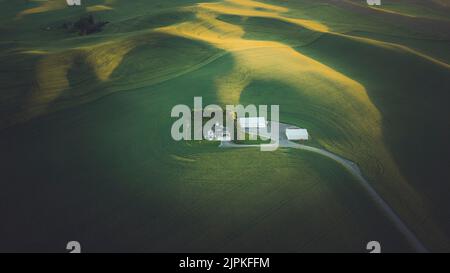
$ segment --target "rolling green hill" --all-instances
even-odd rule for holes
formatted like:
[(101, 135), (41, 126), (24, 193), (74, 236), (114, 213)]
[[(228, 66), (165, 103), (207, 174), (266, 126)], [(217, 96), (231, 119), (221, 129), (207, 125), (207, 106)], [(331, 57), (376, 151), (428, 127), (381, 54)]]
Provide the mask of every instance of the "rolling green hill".
[[(280, 121), (308, 128), (312, 137), (309, 145), (323, 148), (357, 163), (367, 179), (430, 251), (448, 251), (450, 244), (449, 202), (450, 176), (446, 166), (450, 160), (448, 106), (450, 85), (449, 42), (450, 19), (444, 2), (415, 1), (414, 5), (402, 1), (374, 9), (359, 1), (263, 1), (241, 0), (211, 1), (134, 1), (116, 0), (92, 1), (80, 7), (67, 7), (64, 0), (22, 1), (13, 5), (1, 0), (0, 82), (2, 86), (0, 97), (0, 160), (3, 166), (0, 198), (5, 205), (0, 209), (6, 224), (1, 227), (0, 250), (62, 251), (66, 241), (77, 239), (90, 251), (229, 251), (324, 252), (331, 251), (364, 252), (367, 241), (379, 240), (387, 252), (413, 251), (401, 234), (347, 171), (336, 162), (309, 152), (283, 149), (270, 153), (252, 149), (224, 150), (207, 141), (174, 142), (170, 136), (170, 109), (177, 104), (193, 105), (193, 96), (202, 96), (205, 104), (280, 104)], [(100, 32), (85, 36), (69, 33), (61, 27), (64, 22), (76, 20), (87, 13), (110, 23)]]

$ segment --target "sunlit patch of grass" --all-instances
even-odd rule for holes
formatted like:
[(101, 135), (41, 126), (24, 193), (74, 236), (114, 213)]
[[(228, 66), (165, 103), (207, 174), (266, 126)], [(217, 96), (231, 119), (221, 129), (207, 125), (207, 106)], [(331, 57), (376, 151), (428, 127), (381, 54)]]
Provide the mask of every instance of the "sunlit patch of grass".
[(235, 6), (242, 9), (243, 8), (253, 10), (264, 10), (272, 12), (287, 12), (288, 10), (287, 8), (275, 5), (273, 5), (251, 0), (224, 0), (223, 3), (231, 6)]
[(90, 6), (86, 7), (86, 11), (89, 12), (94, 12), (105, 11), (112, 10), (113, 8), (109, 6), (103, 5), (92, 5), (94, 6)]
[(84, 49), (86, 55), (86, 59), (88, 63), (92, 65), (97, 76), (100, 80), (104, 81), (108, 80), (110, 76), (118, 66), (119, 66), (126, 54), (136, 46), (135, 41), (131, 40), (126, 41), (112, 42), (108, 42), (100, 44), (90, 47)]
[(24, 54), (28, 54), (43, 55), (48, 54), (48, 51), (42, 50), (27, 50), (20, 52)]
[(43, 13), (55, 10), (61, 9), (65, 7), (67, 7), (67, 5), (66, 1), (56, 0), (50, 0), (46, 1), (32, 1), (40, 4), (39, 5), (39, 6), (32, 8), (27, 9), (21, 12), (16, 16), (20, 18), (27, 15)]
[(51, 54), (43, 57), (36, 67), (36, 85), (31, 92), (26, 108), (27, 110), (26, 116), (31, 117), (36, 116), (45, 112), (50, 103), (57, 99), (62, 93), (70, 87), (67, 74), (73, 63), (73, 54)]
[(296, 24), (303, 27), (316, 31), (321, 32), (328, 32), (328, 27), (321, 23), (316, 21), (304, 19), (292, 18), (287, 17), (281, 14), (288, 11), (288, 9), (280, 7), (275, 9), (276, 6), (268, 5), (271, 6), (264, 10), (256, 9), (259, 7), (258, 2), (254, 1), (242, 1), (242, 6), (240, 1), (222, 1), (224, 2), (210, 3), (204, 3), (198, 4), (199, 7), (219, 14), (236, 15), (242, 16), (259, 17), (263, 17), (277, 19)]

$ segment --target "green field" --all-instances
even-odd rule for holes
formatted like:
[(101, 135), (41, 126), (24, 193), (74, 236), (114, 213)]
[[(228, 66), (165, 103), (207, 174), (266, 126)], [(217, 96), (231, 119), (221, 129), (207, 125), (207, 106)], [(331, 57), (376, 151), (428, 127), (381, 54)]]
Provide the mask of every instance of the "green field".
[[(203, 96), (203, 104), (279, 104), (281, 121), (308, 129), (313, 139), (306, 144), (325, 149), (358, 164), (364, 176), (429, 251), (450, 251), (450, 143), (450, 99), (450, 4), (446, 1), (384, 1), (380, 9), (369, 8), (364, 1), (286, 0), (172, 1), (116, 0), (92, 1), (80, 7), (67, 7), (64, 0), (1, 2), (0, 81), (0, 160), (3, 170), (0, 176), (0, 212), (3, 217), (0, 229), (0, 251), (63, 251), (68, 240), (81, 241), (84, 251), (175, 252), (366, 252), (366, 242), (379, 240), (385, 252), (414, 252), (399, 231), (346, 169), (335, 161), (310, 152), (283, 148), (273, 152), (262, 152), (257, 149), (220, 149), (216, 141), (173, 141), (169, 131), (175, 119), (170, 117), (171, 108), (179, 103), (193, 106), (193, 96)], [(66, 21), (73, 21), (88, 13), (109, 23), (103, 31), (85, 36), (67, 32), (60, 26)]]

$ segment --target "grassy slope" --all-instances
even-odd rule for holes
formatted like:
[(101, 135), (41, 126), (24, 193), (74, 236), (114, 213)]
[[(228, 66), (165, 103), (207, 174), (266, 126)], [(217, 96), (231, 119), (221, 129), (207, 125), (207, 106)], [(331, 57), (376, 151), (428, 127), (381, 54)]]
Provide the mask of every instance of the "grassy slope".
[[(313, 154), (284, 150), (274, 153), (262, 153), (257, 150), (218, 150), (215, 145), (204, 143), (175, 143), (167, 136), (172, 121), (168, 114), (174, 103), (190, 103), (193, 95), (204, 95), (205, 104), (217, 100), (213, 93), (213, 76), (232, 66), (232, 60), (221, 59), (204, 68), (166, 83), (128, 93), (120, 93), (87, 105), (48, 116), (5, 131), (1, 135), (2, 160), (9, 171), (1, 175), (8, 184), (3, 185), (0, 199), (8, 204), (16, 204), (14, 210), (1, 211), (8, 224), (2, 226), (2, 247), (10, 249), (52, 249), (56, 251), (69, 238), (76, 238), (86, 243), (85, 248), (94, 251), (296, 251), (362, 251), (365, 241), (375, 237), (386, 242), (386, 250), (395, 251), (409, 249), (377, 209), (366, 198), (364, 193), (347, 173), (333, 162)], [(185, 87), (180, 94), (179, 86)]]
[(393, 43), (406, 46), (416, 51), (421, 52), (438, 60), (442, 61), (446, 63), (450, 63), (450, 53), (447, 49), (450, 45), (450, 40), (423, 39), (410, 37), (405, 37), (394, 35), (386, 35), (378, 33), (359, 31), (349, 33), (352, 35), (376, 40), (391, 43)]
[[(450, 134), (448, 123), (449, 112), (447, 107), (449, 83), (449, 69), (441, 63), (422, 58), (415, 52), (387, 46), (375, 41), (355, 40), (335, 35), (325, 35), (308, 46), (296, 48), (302, 53), (332, 67), (364, 85), (371, 99), (382, 114), (383, 140), (392, 152), (396, 163), (400, 168), (402, 175), (406, 175), (409, 186), (399, 186), (397, 180), (392, 180), (386, 172), (384, 159), (378, 157), (381, 169), (377, 170), (366, 164), (366, 175), (375, 175), (374, 184), (384, 180), (380, 189), (385, 197), (408, 217), (422, 219), (420, 226), (424, 227), (423, 222), (430, 222), (430, 227), (437, 234), (450, 231), (448, 212), (438, 209), (449, 206), (446, 196), (450, 193), (448, 182), (450, 178), (445, 166), (450, 158), (447, 140)], [(366, 32), (358, 35), (407, 46), (444, 61), (448, 59), (448, 41), (439, 39), (422, 39), (422, 35), (415, 35), (405, 39), (405, 32), (398, 35), (385, 35)], [(314, 111), (311, 106), (319, 103), (312, 101), (310, 97), (301, 100), (306, 105), (299, 104), (295, 94), (291, 93), (284, 101), (285, 105), (284, 109), (292, 115), (301, 115), (292, 119), (303, 122), (307, 128), (315, 128), (321, 121), (322, 115), (318, 115), (319, 111)], [(342, 154), (346, 154), (364, 166), (366, 162), (375, 162), (377, 157), (364, 159), (361, 148), (339, 150), (338, 146), (328, 148)], [(267, 101), (280, 100), (276, 95), (277, 90), (284, 90), (283, 86), (276, 86), (269, 92), (258, 92), (266, 82), (251, 88), (253, 96), (258, 93)], [(319, 138), (330, 136), (325, 142), (336, 139), (333, 131), (328, 128), (320, 132)], [(419, 202), (422, 197), (424, 202), (419, 206), (429, 211), (425, 213), (413, 205), (408, 208), (411, 204)], [(444, 249), (448, 239), (438, 239), (433, 242)], [(356, 133), (350, 142), (354, 144), (360, 142)], [(338, 126), (345, 129), (345, 122), (340, 122)], [(355, 26), (351, 25), (344, 31), (350, 31)], [(358, 151), (357, 154), (348, 154), (352, 150)], [(326, 25), (332, 28), (334, 21), (331, 25), (325, 21)], [(338, 21), (337, 25), (342, 28), (342, 24)], [(361, 29), (369, 30), (364, 25)], [(423, 234), (430, 233), (423, 230)], [(439, 240), (445, 241), (442, 245)], [(323, 13), (321, 18), (326, 18)], [(436, 33), (436, 38), (441, 34)], [(374, 31), (381, 33), (379, 29)]]
[[(203, 37), (200, 25), (187, 23), (171, 29), (171, 33), (210, 42), (231, 51), (240, 65), (238, 69), (223, 80), (227, 85), (228, 96), (221, 96), (227, 101), (233, 101), (240, 92), (246, 92), (258, 81), (262, 79), (273, 82), (283, 82), (282, 87), (272, 89), (277, 93), (268, 98), (262, 93), (273, 85), (266, 83), (257, 86), (255, 94), (266, 103), (279, 103), (285, 111), (290, 111), (294, 118), (290, 117), (289, 121), (301, 126), (306, 124), (319, 143), (327, 148), (359, 163), (368, 177), (384, 191), (389, 191), (388, 200), (417, 232), (423, 240), (439, 249), (445, 246), (448, 239), (440, 232), (447, 227), (436, 228), (436, 223), (429, 217), (435, 210), (405, 178), (393, 156), (397, 151), (397, 147), (386, 146), (385, 133), (378, 131), (384, 129), (382, 113), (378, 109), (374, 109), (373, 102), (365, 97), (366, 90), (345, 77), (321, 65), (310, 61), (305, 57), (280, 48), (275, 44), (267, 43), (264, 49), (260, 50), (258, 43), (254, 43), (254, 48), (240, 47), (244, 42), (236, 46), (228, 43), (208, 32)], [(428, 63), (430, 58), (404, 48), (395, 47), (375, 41), (369, 41), (351, 38), (354, 43), (348, 43), (350, 49), (362, 47), (367, 43), (386, 50), (386, 55), (392, 54), (394, 58), (405, 56), (412, 60), (418, 59), (419, 67), (424, 63)], [(243, 16), (245, 34), (256, 29), (248, 26), (251, 22), (245, 17), (251, 16), (287, 21), (286, 19), (270, 14), (239, 9), (225, 5), (218, 4), (207, 8), (219, 12)], [(447, 65), (434, 61), (438, 65), (437, 72), (446, 74)], [(333, 53), (331, 43), (323, 51)], [(413, 140), (419, 142), (424, 139), (416, 134)], [(431, 82), (435, 81), (432, 72), (427, 76)], [(400, 86), (405, 83), (405, 79), (399, 79)], [(247, 102), (256, 102), (255, 98), (251, 97)], [(438, 130), (444, 138), (446, 134)], [(424, 171), (430, 176), (434, 173)], [(258, 62), (264, 60), (264, 65)], [(436, 94), (442, 100), (442, 95)], [(230, 96), (230, 92), (237, 94)]]
[[(418, 208), (410, 205), (416, 200), (404, 184), (397, 182), (392, 170), (397, 163), (409, 180), (418, 163), (408, 159), (408, 145), (398, 148), (398, 141), (410, 136), (408, 124), (401, 124), (410, 108), (394, 112), (394, 101), (379, 100), (373, 88), (385, 90), (370, 78), (379, 67), (361, 77), (343, 62), (355, 65), (363, 59), (344, 55), (334, 45), (335, 35), (322, 38), (297, 52), (289, 47), (246, 49), (207, 63), (240, 46), (261, 47), (261, 43), (243, 42), (249, 39), (268, 40), (262, 45), (307, 45), (321, 35), (312, 21), (293, 21), (263, 9), (225, 9), (219, 5), (204, 6), (220, 14), (219, 20), (206, 16), (195, 20), (201, 9), (175, 9), (182, 1), (150, 4), (142, 0), (132, 6), (116, 0), (113, 10), (101, 12), (101, 17), (112, 22), (103, 33), (89, 37), (68, 37), (59, 30), (35, 32), (34, 21), (55, 27), (66, 16), (75, 18), (83, 11), (63, 9), (24, 17), (8, 28), (8, 39), (1, 45), (16, 55), (2, 54), (2, 59), (12, 67), (2, 73), (2, 79), (9, 87), (1, 108), (8, 117), (17, 111), (31, 111), (29, 93), (41, 81), (44, 87), (38, 85), (39, 114), (81, 104), (112, 92), (146, 87), (138, 92), (118, 94), (97, 102), (6, 130), (1, 134), (6, 151), (1, 157), (13, 168), (4, 175), (15, 184), (3, 192), (5, 196), (16, 196), (21, 187), (39, 187), (40, 192), (21, 193), (40, 204), (34, 211), (36, 218), (20, 219), (20, 213), (9, 216), (12, 223), (35, 224), (38, 228), (18, 248), (37, 240), (35, 247), (43, 244), (44, 222), (37, 224), (39, 216), (52, 223), (56, 241), (65, 240), (70, 234), (88, 239), (95, 221), (100, 223), (94, 233), (103, 246), (93, 245), (93, 249), (118, 248), (167, 251), (183, 247), (187, 250), (333, 250), (362, 251), (368, 238), (381, 238), (388, 250), (407, 250), (405, 246), (348, 175), (332, 162), (311, 154), (282, 151), (269, 155), (251, 151), (221, 151), (206, 144), (174, 144), (167, 140), (170, 107), (179, 102), (191, 103), (193, 95), (203, 94), (210, 103), (239, 98), (242, 103), (280, 103), (284, 120), (311, 129), (314, 142), (358, 162), (368, 175), (432, 248), (441, 249), (434, 236), (430, 239), (423, 235), (431, 230), (428, 225), (421, 226), (414, 216)], [(350, 12), (339, 15), (342, 9), (309, 1), (295, 2), (286, 3), (289, 16), (323, 22), (332, 30), (349, 31), (356, 29), (348, 24), (358, 19), (359, 30), (398, 33), (403, 30)], [(182, 34), (172, 31), (178, 37), (152, 32), (152, 28), (172, 25), (189, 21)], [(373, 51), (362, 43), (343, 39), (342, 47), (354, 50), (362, 56)], [(374, 60), (396, 59), (404, 53), (380, 52)], [(429, 67), (414, 56), (406, 55), (404, 63), (414, 59), (416, 72)], [(57, 224), (53, 215), (80, 214), (74, 219)], [(392, 166), (379, 168), (387, 153), (392, 151), (395, 161)], [(395, 83), (395, 90), (404, 90), (406, 78), (385, 78)], [(361, 87), (336, 71), (364, 84), (370, 97), (361, 99)], [(47, 214), (41, 211), (49, 208), (47, 199), (63, 205), (60, 211), (53, 209)], [(380, 125), (382, 135), (372, 143), (371, 128)], [(386, 128), (385, 115), (396, 118), (395, 126)], [(120, 234), (130, 239), (128, 245), (112, 240)], [(427, 179), (428, 169), (413, 183), (415, 187)], [(153, 242), (153, 246), (136, 245), (141, 237)], [(80, 209), (71, 190), (88, 205)], [(301, 52), (337, 70), (330, 69), (305, 57)], [(417, 133), (409, 145), (423, 141), (423, 136)], [(441, 186), (436, 182), (436, 192), (425, 192), (431, 200)], [(281, 235), (280, 241), (271, 240), (261, 241), (262, 237), (278, 238), (273, 233)], [(28, 166), (31, 170), (22, 174), (16, 166)], [(233, 96), (225, 98), (222, 90), (236, 92)], [(193, 32), (206, 25), (211, 32)], [(236, 66), (239, 74), (249, 75), (236, 81)], [(248, 158), (260, 165), (249, 168)], [(235, 43), (223, 43), (223, 37), (233, 39)], [(17, 227), (10, 225), (6, 231), (9, 235)], [(47, 181), (44, 185), (32, 185), (33, 181)], [(435, 222), (443, 216), (435, 215), (429, 222)], [(12, 78), (25, 78), (19, 82), (8, 81)], [(208, 65), (198, 71), (189, 68)], [(425, 74), (430, 83), (437, 79)], [(27, 208), (19, 207), (18, 211), (26, 213)], [(64, 224), (68, 221), (75, 226), (69, 228)], [(382, 116), (374, 115), (379, 108)], [(94, 208), (95, 212), (89, 212), (86, 207)], [(131, 229), (137, 232), (123, 234)], [(444, 70), (435, 68), (441, 75)], [(298, 69), (303, 64), (307, 70)], [(199, 230), (209, 232), (204, 236)]]
[[(450, 134), (448, 123), (449, 110), (445, 103), (449, 98), (448, 90), (450, 86), (449, 78), (450, 72), (429, 62), (411, 56), (407, 54), (400, 54), (370, 45), (362, 45), (355, 47), (352, 41), (341, 37), (333, 36), (328, 36), (322, 38), (312, 45), (299, 50), (336, 68), (367, 86), (369, 95), (383, 115), (383, 131), (385, 142), (389, 147), (400, 166), (402, 173), (406, 175), (410, 184), (427, 199), (427, 204), (433, 207), (429, 211), (437, 215), (436, 219), (441, 220), (445, 231), (449, 228), (448, 216), (446, 211), (439, 210), (440, 207), (448, 207), (448, 199), (444, 197), (450, 192), (449, 185), (444, 182), (450, 180), (445, 164), (450, 160), (448, 152), (449, 148), (447, 140)], [(391, 189), (387, 194), (400, 191)], [(332, 44), (334, 50), (327, 50)], [(405, 99), (404, 90), (408, 91)]]

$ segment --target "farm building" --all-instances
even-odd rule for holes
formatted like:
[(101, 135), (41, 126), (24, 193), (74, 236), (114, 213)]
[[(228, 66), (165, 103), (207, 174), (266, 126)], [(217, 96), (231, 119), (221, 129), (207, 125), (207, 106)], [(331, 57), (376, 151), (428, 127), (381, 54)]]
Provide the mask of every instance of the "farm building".
[(245, 128), (253, 129), (260, 128), (265, 128), (266, 126), (266, 121), (264, 117), (246, 117), (238, 119), (240, 128), (244, 129)]
[(309, 139), (309, 135), (307, 129), (295, 128), (287, 128), (286, 131), (286, 135), (289, 141), (290, 140), (307, 140)]
[(231, 135), (227, 128), (223, 126), (218, 123), (216, 123), (213, 128), (213, 130), (209, 130), (207, 133), (207, 139), (211, 141), (215, 140), (222, 141), (231, 141)]

